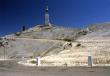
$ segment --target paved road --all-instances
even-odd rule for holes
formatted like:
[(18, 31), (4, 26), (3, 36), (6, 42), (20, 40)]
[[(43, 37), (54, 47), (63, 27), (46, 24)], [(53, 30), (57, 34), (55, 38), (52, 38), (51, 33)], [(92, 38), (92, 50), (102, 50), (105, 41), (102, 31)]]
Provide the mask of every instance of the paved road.
[(110, 76), (110, 67), (99, 67), (101, 68), (97, 67), (90, 68), (84, 67), (28, 67), (20, 65), (17, 64), (16, 61), (0, 61), (0, 76)]

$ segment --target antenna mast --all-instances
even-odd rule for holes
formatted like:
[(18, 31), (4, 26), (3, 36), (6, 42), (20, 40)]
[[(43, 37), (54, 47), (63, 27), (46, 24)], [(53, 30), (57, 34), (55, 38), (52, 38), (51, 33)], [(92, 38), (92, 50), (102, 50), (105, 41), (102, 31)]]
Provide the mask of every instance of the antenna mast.
[(45, 10), (45, 26), (51, 26), (50, 19), (49, 18), (49, 14), (48, 9), (49, 11), (48, 6), (48, 0), (45, 0), (45, 4), (46, 2), (45, 7), (46, 5)]

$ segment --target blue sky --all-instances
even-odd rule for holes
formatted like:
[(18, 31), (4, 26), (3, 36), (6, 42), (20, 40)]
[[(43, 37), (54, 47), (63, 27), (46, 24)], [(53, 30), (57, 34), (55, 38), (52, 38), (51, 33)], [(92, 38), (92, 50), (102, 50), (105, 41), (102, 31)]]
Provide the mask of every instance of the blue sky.
[[(48, 0), (49, 11), (50, 15), (51, 23), (61, 26), (72, 27), (78, 27), (78, 28), (87, 26), (89, 24), (104, 22), (110, 22), (110, 0)], [(21, 30), (21, 28), (24, 24), (27, 28), (34, 26), (38, 24), (44, 24), (44, 14), (45, 4), (45, 0), (0, 0), (0, 36), (3, 35), (7, 34), (14, 33)]]

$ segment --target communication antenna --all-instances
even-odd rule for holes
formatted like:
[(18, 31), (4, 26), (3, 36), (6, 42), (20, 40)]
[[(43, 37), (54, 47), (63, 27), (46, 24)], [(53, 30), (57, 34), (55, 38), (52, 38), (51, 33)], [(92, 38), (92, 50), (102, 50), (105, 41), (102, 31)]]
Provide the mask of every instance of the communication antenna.
[(51, 26), (50, 19), (49, 18), (49, 14), (48, 9), (49, 11), (48, 6), (48, 0), (45, 0), (45, 26)]

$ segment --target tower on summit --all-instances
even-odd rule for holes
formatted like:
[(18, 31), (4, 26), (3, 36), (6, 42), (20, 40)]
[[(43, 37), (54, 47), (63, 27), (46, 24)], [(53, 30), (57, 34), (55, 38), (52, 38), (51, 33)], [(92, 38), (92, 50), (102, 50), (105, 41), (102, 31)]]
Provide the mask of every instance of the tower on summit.
[(50, 19), (49, 18), (49, 14), (48, 9), (49, 11), (48, 6), (46, 3), (45, 14), (45, 26), (51, 26)]

